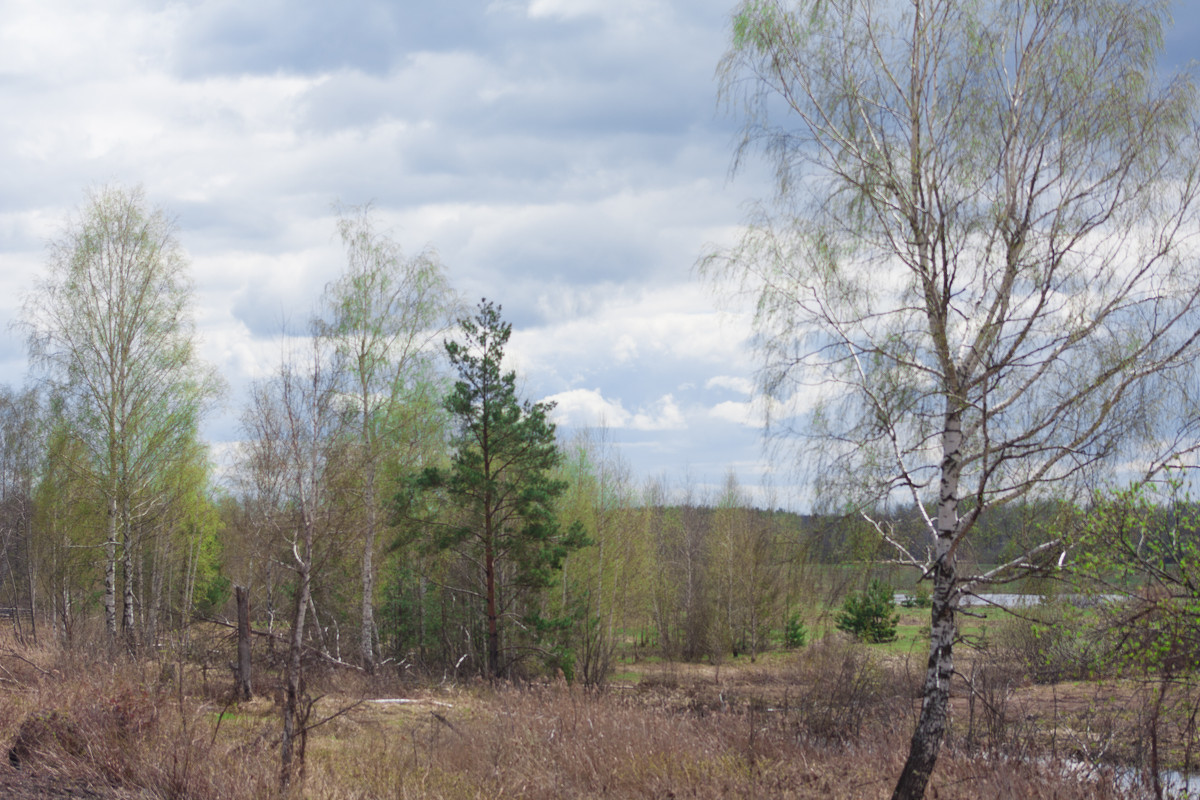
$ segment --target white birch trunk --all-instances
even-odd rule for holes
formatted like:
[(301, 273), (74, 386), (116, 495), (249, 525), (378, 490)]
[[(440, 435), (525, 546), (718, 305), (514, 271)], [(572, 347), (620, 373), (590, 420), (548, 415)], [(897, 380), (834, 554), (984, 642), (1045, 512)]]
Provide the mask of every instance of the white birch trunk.
[(912, 739), (909, 755), (892, 797), (896, 800), (917, 800), (922, 797), (938, 755), (948, 720), (950, 683), (953, 672), (952, 648), (956, 633), (957, 577), (955, 547), (958, 524), (958, 491), (961, 468), (961, 450), (963, 439), (960, 412), (949, 398), (943, 434), (943, 453), (937, 522), (931, 615), (931, 644), (923, 690), (922, 709)]

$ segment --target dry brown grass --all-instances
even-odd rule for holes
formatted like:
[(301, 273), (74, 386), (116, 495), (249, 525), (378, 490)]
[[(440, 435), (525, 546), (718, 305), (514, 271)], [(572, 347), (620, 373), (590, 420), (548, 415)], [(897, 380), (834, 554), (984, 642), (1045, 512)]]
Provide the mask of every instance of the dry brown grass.
[[(563, 685), (512, 687), (416, 687), (341, 673), (314, 674), (309, 687), (318, 696), (311, 722), (333, 717), (311, 731), (305, 784), (294, 795), (315, 798), (703, 798), (752, 797), (852, 799), (886, 797), (901, 766), (911, 725), (912, 680), (859, 647), (829, 641), (767, 668), (665, 669), (633, 688), (594, 694)], [(179, 662), (108, 658), (96, 648), (27, 648), (0, 641), (0, 746), (24, 742), (22, 772), (111, 789), (109, 796), (248, 800), (277, 796), (279, 710), (267, 696), (228, 710), (218, 696), (220, 674), (185, 665), (182, 684), (177, 679)], [(942, 798), (1099, 798), (1127, 796), (1103, 781), (1069, 779), (1053, 761), (1007, 759), (997, 752), (969, 755), (948, 747), (940, 761), (928, 796)], [(358, 702), (369, 696), (403, 697), (404, 703)], [(256, 684), (265, 691), (271, 678), (264, 674)]]
[(16, 647), (7, 642), (0, 644), (4, 699), (0, 706), (0, 739), (11, 759), (16, 756), (20, 774), (51, 776), (100, 789), (113, 796), (214, 799), (267, 797), (270, 793), (262, 776), (273, 775), (269, 752), (251, 753), (235, 742), (214, 740), (211, 706), (196, 696), (197, 684), (190, 669), (183, 683), (163, 679), (162, 663), (109, 654), (104, 647), (76, 647), (66, 651), (48, 647)]
[[(810, 798), (887, 798), (902, 764), (905, 736), (891, 727), (872, 724), (870, 733), (853, 742), (815, 742), (796, 727), (795, 720), (779, 712), (750, 706), (700, 711), (690, 689), (656, 690), (632, 696), (594, 695), (563, 688), (505, 690), (472, 697), (454, 696), (454, 706), (412, 715), (392, 729), (379, 723), (374, 736), (323, 742), (315, 751), (308, 784), (309, 796), (320, 798), (577, 798), (581, 797)], [(1085, 783), (1065, 778), (1057, 766), (947, 754), (939, 765), (929, 796), (943, 798), (1099, 798), (1128, 796), (1101, 782)]]

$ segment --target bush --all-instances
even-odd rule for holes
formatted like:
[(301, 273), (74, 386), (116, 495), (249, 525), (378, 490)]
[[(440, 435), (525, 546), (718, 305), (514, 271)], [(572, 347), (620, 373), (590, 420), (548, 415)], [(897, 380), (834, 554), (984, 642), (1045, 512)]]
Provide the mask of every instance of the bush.
[(215, 615), (228, 601), (232, 593), (232, 586), (231, 581), (228, 577), (218, 574), (203, 586), (197, 595), (195, 601), (196, 610), (202, 616), (206, 617)]
[(870, 643), (884, 643), (896, 640), (896, 627), (900, 615), (894, 612), (894, 592), (891, 586), (878, 579), (873, 579), (865, 591), (853, 594), (844, 601), (842, 610), (836, 618), (836, 628), (849, 633), (862, 641)]
[(931, 607), (932, 599), (930, 589), (923, 584), (918, 584), (915, 589), (911, 594), (907, 594), (901, 604), (906, 608), (920, 608), (922, 609)]
[(860, 739), (866, 730), (876, 727), (886, 730), (904, 720), (903, 708), (910, 702), (911, 686), (908, 680), (892, 670), (871, 650), (849, 640), (827, 637), (802, 651), (793, 663), (789, 682), (800, 691), (788, 700), (790, 713), (800, 733), (811, 741), (827, 743), (849, 743)]
[(1095, 624), (1086, 621), (1082, 611), (1059, 601), (1022, 610), (1022, 616), (1011, 616), (998, 626), (994, 643), (1011, 656), (1033, 683), (1047, 684), (1070, 680), (1085, 680), (1095, 678), (1101, 671), (1109, 648), (1101, 632), (1097, 630)]
[(807, 631), (805, 626), (798, 614), (794, 614), (787, 621), (785, 625), (784, 636), (784, 644), (787, 649), (796, 649), (804, 646), (807, 639)]

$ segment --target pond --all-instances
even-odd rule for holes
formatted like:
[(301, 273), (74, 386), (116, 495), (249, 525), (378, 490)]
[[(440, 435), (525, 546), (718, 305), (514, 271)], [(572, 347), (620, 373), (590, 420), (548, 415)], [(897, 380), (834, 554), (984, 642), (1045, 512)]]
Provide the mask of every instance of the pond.
[[(996, 592), (992, 593), (984, 592), (963, 597), (959, 607), (977, 607), (994, 606), (1011, 609), (1032, 607), (1042, 604), (1046, 599), (1043, 595), (1035, 594), (1011, 593)], [(1118, 594), (1091, 595), (1075, 594), (1056, 595), (1053, 599), (1067, 602), (1078, 607), (1089, 607), (1104, 602), (1114, 602), (1123, 598)], [(909, 600), (910, 594), (905, 592), (896, 592), (895, 603), (899, 606)]]
[[(1177, 770), (1163, 770), (1159, 775), (1164, 797), (1180, 800), (1200, 796), (1200, 774), (1185, 774)], [(1117, 766), (1112, 772), (1118, 785), (1125, 791), (1133, 791), (1140, 788), (1151, 789), (1145, 785), (1146, 777), (1144, 773), (1131, 767), (1123, 767)], [(1097, 767), (1082, 762), (1069, 760), (1064, 764), (1068, 774), (1077, 774), (1083, 776), (1094, 775)]]

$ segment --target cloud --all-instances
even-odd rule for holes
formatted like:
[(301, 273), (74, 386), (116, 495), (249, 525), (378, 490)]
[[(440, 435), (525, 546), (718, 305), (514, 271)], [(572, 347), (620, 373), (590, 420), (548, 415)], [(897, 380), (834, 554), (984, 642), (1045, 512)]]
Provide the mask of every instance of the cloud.
[[(322, 290), (343, 266), (329, 205), (374, 200), (382, 222), (410, 253), (432, 246), (468, 303), (483, 295), (500, 303), (515, 329), (508, 353), (532, 395), (558, 399), (556, 417), (569, 427), (606, 424), (620, 431), (636, 472), (678, 470), (689, 464), (719, 479), (727, 463), (752, 462), (758, 431), (714, 416), (709, 409), (748, 380), (748, 316), (717, 311), (709, 289), (693, 280), (692, 265), (708, 242), (734, 240), (744, 198), (767, 194), (753, 171), (732, 185), (725, 180), (734, 122), (715, 113), (714, 67), (725, 46), (728, 0), (505, 0), (419, 4), (353, 0), (336, 7), (315, 1), (121, 0), (85, 8), (67, 0), (17, 1), (0, 16), (0, 150), (8, 154), (0, 206), (0, 323), (16, 318), (19, 298), (36, 284), (47, 239), (56, 235), (90, 184), (144, 184), (148, 197), (178, 219), (180, 239), (192, 258), (200, 350), (231, 384), (229, 404), (205, 432), (219, 442), (233, 439), (246, 385), (278, 364), (280, 325), (303, 328)], [(0, 344), (0, 379), (15, 384), (23, 380), (19, 337)]]
[(770, 418), (777, 421), (783, 417), (781, 404), (771, 399), (758, 396), (746, 402), (730, 401), (721, 402), (708, 409), (707, 416), (711, 419), (735, 424), (744, 428), (761, 432), (766, 429), (768, 416), (766, 409), (770, 409)]
[(753, 394), (754, 388), (754, 382), (747, 377), (720, 375), (711, 378), (705, 383), (705, 388), (709, 389), (716, 388), (723, 388), (736, 392), (740, 394), (749, 395)]
[[(749, 334), (748, 317), (716, 311), (704, 288), (690, 282), (631, 291), (614, 285), (572, 290), (559, 286), (560, 294), (570, 299), (572, 291), (590, 297), (591, 312), (516, 330), (510, 348), (519, 370), (526, 374), (552, 375), (568, 384), (605, 366), (635, 364), (648, 371), (669, 371), (671, 363), (688, 363), (708, 369), (745, 361), (745, 339)], [(567, 299), (558, 301), (570, 309), (574, 301)]]
[(672, 395), (666, 395), (658, 400), (653, 406), (634, 415), (629, 426), (635, 430), (650, 431), (685, 430), (688, 426), (683, 414)]
[(578, 428), (589, 427), (597, 427), (624, 428), (631, 416), (622, 406), (620, 402), (605, 399), (599, 389), (573, 389), (546, 397), (544, 401), (557, 404), (551, 415), (558, 425)]
[(532, 19), (547, 18), (572, 19), (584, 16), (601, 16), (617, 3), (611, 3), (606, 0), (532, 0), (528, 6), (527, 13)]
[(173, 67), (183, 77), (238, 74), (268, 74), (284, 68), (300, 74), (314, 74), (347, 67), (373, 73), (386, 72), (400, 53), (419, 46), (427, 47), (468, 38), (477, 24), (476, 16), (465, 3), (444, 0), (436, 4), (396, 3), (383, 0), (345, 0), (334, 5), (316, 0), (259, 0), (249, 3), (238, 0), (208, 0), (202, 3), (182, 4)]
[(756, 403), (727, 401), (718, 404), (708, 411), (712, 418), (750, 427), (764, 427), (761, 413)]
[(552, 414), (557, 424), (576, 428), (587, 427), (603, 427), (616, 430), (627, 429), (646, 432), (653, 431), (684, 430), (687, 426), (686, 419), (672, 395), (663, 396), (649, 406), (634, 413), (627, 411), (619, 400), (609, 400), (597, 389), (575, 389), (549, 396), (544, 400), (557, 404)]

